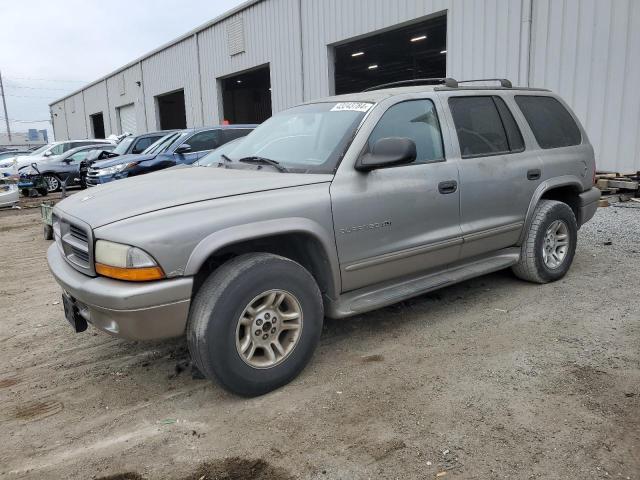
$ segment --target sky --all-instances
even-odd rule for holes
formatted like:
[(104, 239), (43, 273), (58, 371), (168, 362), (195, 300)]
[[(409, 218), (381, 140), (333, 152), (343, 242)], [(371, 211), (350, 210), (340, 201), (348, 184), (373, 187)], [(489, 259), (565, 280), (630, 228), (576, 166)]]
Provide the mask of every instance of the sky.
[[(0, 0), (0, 69), (5, 91), (8, 114), (12, 131), (25, 131), (30, 128), (47, 129), (52, 136), (48, 104), (55, 100), (112, 71), (244, 2), (243, 0), (104, 0)], [(0, 104), (0, 132), (6, 132), (4, 113)]]

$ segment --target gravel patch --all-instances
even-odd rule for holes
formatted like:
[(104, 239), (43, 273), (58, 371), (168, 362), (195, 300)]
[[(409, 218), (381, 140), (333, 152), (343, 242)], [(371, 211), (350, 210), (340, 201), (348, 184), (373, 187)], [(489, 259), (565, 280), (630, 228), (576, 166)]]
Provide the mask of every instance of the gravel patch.
[(613, 204), (609, 207), (598, 209), (593, 219), (581, 228), (579, 234), (579, 244), (587, 244), (608, 249), (617, 253), (635, 257), (640, 254), (640, 203), (625, 202)]

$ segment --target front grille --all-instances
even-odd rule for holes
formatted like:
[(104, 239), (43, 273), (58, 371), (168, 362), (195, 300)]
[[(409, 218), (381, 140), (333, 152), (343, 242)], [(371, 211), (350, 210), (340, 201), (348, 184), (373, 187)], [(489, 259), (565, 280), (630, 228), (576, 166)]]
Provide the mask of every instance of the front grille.
[(85, 243), (88, 243), (88, 237), (87, 232), (73, 224), (69, 224), (69, 231), (70, 235), (79, 240)]
[(91, 230), (88, 225), (82, 223), (74, 219), (70, 219), (63, 215), (54, 214), (52, 218), (54, 231), (56, 242), (62, 254), (70, 265), (83, 273), (90, 275), (94, 274)]

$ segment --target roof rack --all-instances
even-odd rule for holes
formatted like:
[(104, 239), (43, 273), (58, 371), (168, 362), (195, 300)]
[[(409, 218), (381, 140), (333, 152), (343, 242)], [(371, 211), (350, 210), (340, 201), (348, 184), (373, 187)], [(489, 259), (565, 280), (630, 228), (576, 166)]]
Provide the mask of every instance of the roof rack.
[(364, 89), (363, 92), (366, 92), (386, 88), (403, 86), (418, 85), (443, 84), (447, 87), (452, 88), (456, 88), (458, 83), (455, 79), (449, 78), (420, 78), (418, 79), (413, 79), (397, 81), (374, 86)]
[(463, 80), (459, 81), (453, 80), (457, 84), (454, 86), (450, 86), (453, 88), (457, 88), (458, 84), (463, 83), (481, 82), (494, 81), (500, 82), (500, 86), (503, 88), (512, 88), (513, 86), (511, 81), (507, 79), (501, 78), (486, 78), (482, 79)]

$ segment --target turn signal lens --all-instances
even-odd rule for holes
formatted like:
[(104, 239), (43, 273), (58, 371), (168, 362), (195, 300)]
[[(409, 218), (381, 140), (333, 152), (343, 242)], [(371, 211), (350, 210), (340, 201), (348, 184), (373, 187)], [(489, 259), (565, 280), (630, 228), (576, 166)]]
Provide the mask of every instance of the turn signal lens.
[(142, 282), (146, 281), (159, 280), (164, 278), (164, 273), (160, 267), (128, 268), (115, 267), (106, 265), (97, 262), (95, 265), (97, 273), (103, 276), (121, 280), (136, 282)]

